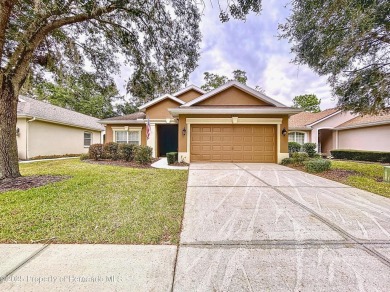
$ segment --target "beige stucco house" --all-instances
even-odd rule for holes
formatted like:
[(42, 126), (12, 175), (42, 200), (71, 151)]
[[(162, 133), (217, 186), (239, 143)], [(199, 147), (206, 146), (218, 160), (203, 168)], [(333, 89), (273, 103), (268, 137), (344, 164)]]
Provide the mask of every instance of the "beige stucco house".
[[(106, 127), (106, 142), (131, 143), (139, 145), (147, 145), (153, 148), (153, 157), (163, 156), (168, 152), (174, 151), (179, 153), (179, 160), (189, 162), (205, 161), (220, 162), (279, 162), (284, 158), (288, 157), (288, 138), (287, 133), (289, 117), (301, 111), (289, 107), (249, 87), (235, 81), (232, 81), (207, 93), (195, 86), (189, 86), (177, 92), (164, 95), (149, 102), (140, 107), (140, 112), (134, 114), (106, 119), (99, 121)], [(147, 138), (147, 126), (151, 131)]]
[(27, 160), (39, 156), (63, 155), (68, 154), (79, 154), (88, 152), (89, 145), (102, 142), (102, 132), (105, 128), (98, 123), (98, 119), (82, 114), (27, 97), (21, 96), (19, 100), (17, 112), (17, 139), (19, 159)]
[(289, 141), (294, 141), (302, 144), (308, 142), (316, 143), (318, 148), (318, 152), (329, 154), (332, 149), (346, 149), (376, 151), (386, 151), (390, 152), (390, 114), (384, 114), (376, 116), (367, 115), (363, 116), (356, 115), (336, 109), (328, 109), (318, 113), (302, 112), (290, 117), (289, 124)]

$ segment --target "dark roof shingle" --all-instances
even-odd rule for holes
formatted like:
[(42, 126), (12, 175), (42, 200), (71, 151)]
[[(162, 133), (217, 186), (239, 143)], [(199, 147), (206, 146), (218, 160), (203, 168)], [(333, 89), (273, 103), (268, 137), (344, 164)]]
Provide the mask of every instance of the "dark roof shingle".
[(136, 112), (131, 114), (120, 116), (119, 116), (108, 118), (99, 121), (102, 123), (105, 121), (118, 121), (125, 120), (127, 121), (140, 119), (144, 119), (146, 116), (144, 112)]

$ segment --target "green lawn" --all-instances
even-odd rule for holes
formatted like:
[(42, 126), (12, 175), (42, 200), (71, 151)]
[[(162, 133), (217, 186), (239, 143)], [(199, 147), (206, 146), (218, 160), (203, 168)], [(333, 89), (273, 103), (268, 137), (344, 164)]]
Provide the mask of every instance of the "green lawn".
[(384, 169), (383, 165), (371, 163), (363, 163), (348, 161), (332, 161), (332, 169), (338, 169), (354, 171), (358, 174), (349, 176), (343, 183), (347, 184), (354, 187), (372, 192), (386, 197), (390, 197), (390, 184), (382, 181)]
[(82, 162), (76, 159), (69, 160), (38, 162), (21, 165), (21, 171), (24, 176), (37, 175), (63, 175), (72, 176), (68, 180), (24, 191), (13, 191), (0, 193), (0, 243), (27, 243), (54, 237), (56, 243), (102, 243), (135, 244), (174, 244), (178, 243), (184, 203), (188, 171), (183, 171), (152, 169), (140, 169), (112, 166), (95, 165)]

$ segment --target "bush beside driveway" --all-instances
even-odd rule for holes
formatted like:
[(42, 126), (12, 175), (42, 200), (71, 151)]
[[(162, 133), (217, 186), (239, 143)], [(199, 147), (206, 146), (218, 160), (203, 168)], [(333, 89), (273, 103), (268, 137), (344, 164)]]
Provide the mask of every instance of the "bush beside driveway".
[(53, 237), (55, 243), (105, 243), (128, 244), (178, 244), (187, 180), (187, 171), (162, 170), (158, 169), (138, 169), (113, 166), (93, 165), (74, 160), (61, 160), (20, 165), (23, 176), (40, 175), (62, 175), (71, 177), (63, 181), (32, 189), (0, 193), (0, 243), (21, 243), (42, 242)]

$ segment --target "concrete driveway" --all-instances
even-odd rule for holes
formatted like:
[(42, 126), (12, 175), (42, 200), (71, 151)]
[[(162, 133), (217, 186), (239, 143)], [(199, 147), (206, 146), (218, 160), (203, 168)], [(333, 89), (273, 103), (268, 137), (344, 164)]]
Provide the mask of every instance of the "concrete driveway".
[(213, 164), (191, 164), (189, 177), (184, 219), (174, 281), (174, 291), (359, 291), (388, 291), (390, 286), (390, 199), (275, 164), (246, 164), (217, 163)]

